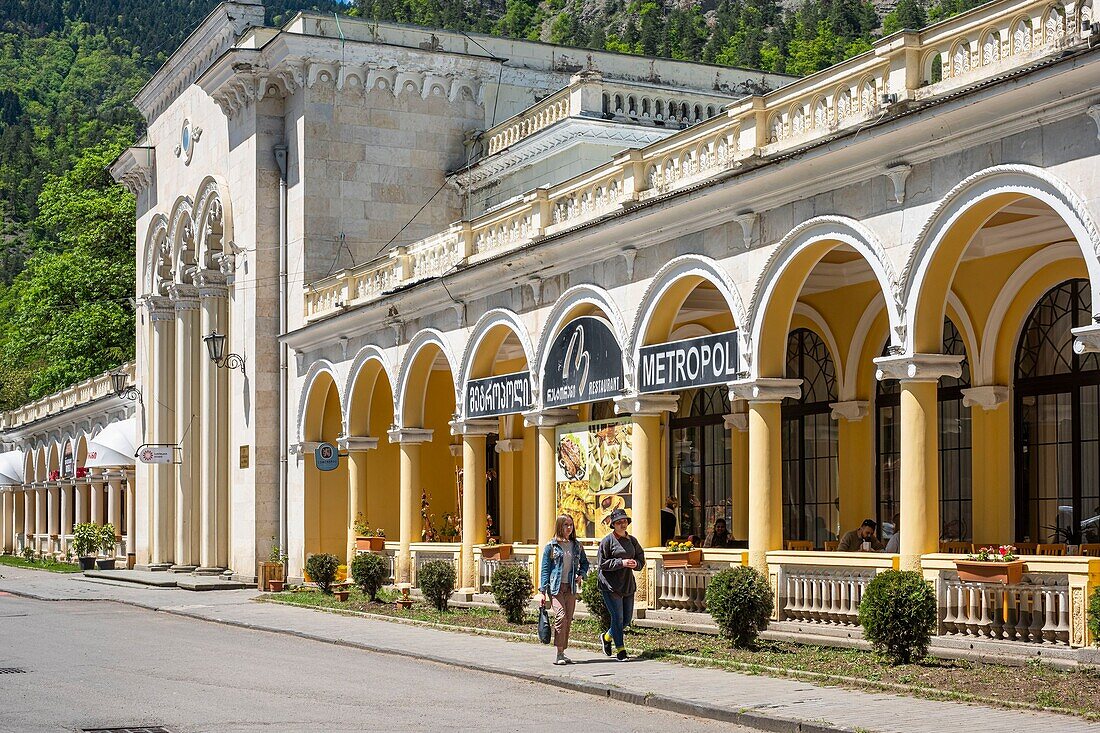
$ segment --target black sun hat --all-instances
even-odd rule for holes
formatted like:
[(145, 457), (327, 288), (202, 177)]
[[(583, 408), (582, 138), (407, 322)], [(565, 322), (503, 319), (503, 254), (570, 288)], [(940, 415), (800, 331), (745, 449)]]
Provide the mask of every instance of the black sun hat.
[(612, 511), (607, 520), (608, 526), (612, 526), (617, 520), (626, 519), (629, 525), (632, 521), (623, 508), (617, 508)]

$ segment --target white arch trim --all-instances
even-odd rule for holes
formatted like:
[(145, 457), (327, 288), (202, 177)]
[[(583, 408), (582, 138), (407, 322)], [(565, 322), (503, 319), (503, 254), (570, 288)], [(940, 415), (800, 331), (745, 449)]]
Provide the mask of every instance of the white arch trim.
[[(406, 403), (409, 374), (411, 367), (421, 350), (427, 346), (433, 344), (439, 347), (447, 362), (452, 375), (452, 382), (457, 372), (457, 362), (444, 334), (437, 329), (429, 328), (418, 332), (410, 342), (403, 356), (395, 389), (396, 408), (395, 412), (396, 424), (398, 428), (423, 426), (404, 426), (404, 412)], [(456, 405), (460, 404), (456, 384), (454, 384)]]
[(964, 339), (964, 349), (970, 364), (970, 377), (972, 385), (976, 376), (980, 371), (980, 346), (972, 319), (967, 309), (955, 292), (951, 290), (948, 294), (947, 303), (954, 311), (958, 318), (952, 319), (954, 324), (960, 331)]
[[(533, 371), (534, 352), (529, 333), (519, 316), (513, 311), (506, 309), (493, 309), (482, 315), (475, 324), (468, 337), (459, 372), (458, 393), (461, 398), (465, 393), (465, 388), (470, 379), (475, 356), (482, 342), (491, 330), (498, 326), (503, 326), (509, 329), (515, 334), (521, 345), (527, 365), (527, 369), (532, 378), (532, 383), (538, 383)], [(459, 412), (465, 417), (465, 399), (459, 399)]]
[[(824, 216), (813, 218), (797, 226), (783, 238), (772, 252), (756, 285), (749, 313), (751, 320), (751, 348), (755, 352), (760, 343), (763, 319), (775, 290), (791, 259), (802, 250), (824, 240), (830, 240), (849, 245), (862, 255), (874, 274), (885, 299), (890, 321), (891, 333), (896, 333), (896, 328), (902, 320), (897, 276), (886, 252), (876, 236), (862, 224), (848, 217)], [(750, 361), (750, 378), (760, 377), (757, 359)]]
[[(534, 380), (537, 386), (536, 405), (541, 407), (542, 399), (542, 377), (549, 344), (565, 325), (565, 316), (575, 307), (586, 304), (594, 306), (602, 310), (611, 324), (615, 336), (620, 346), (629, 343), (625, 324), (619, 308), (609, 293), (598, 285), (582, 284), (570, 288), (561, 294), (550, 311), (540, 335), (538, 348), (536, 355), (537, 372)], [(628, 385), (633, 385), (633, 366), (627, 351), (624, 347), (624, 376)]]
[[(318, 379), (322, 374), (326, 374), (331, 378), (339, 393), (339, 381), (336, 369), (332, 363), (324, 359), (319, 359), (310, 365), (304, 379), (297, 412), (296, 437), (296, 442), (303, 442), (303, 435), (304, 421), (306, 408), (310, 400), (311, 394)], [(342, 406), (344, 397), (338, 394)], [(341, 417), (343, 422), (343, 414)]]
[(203, 179), (198, 188), (194, 200), (195, 239), (197, 250), (196, 260), (202, 266), (209, 254), (207, 236), (208, 223), (215, 212), (215, 206), (220, 207), (223, 246), (234, 241), (233, 236), (233, 211), (227, 182), (222, 176), (212, 175)]
[(168, 219), (162, 214), (157, 214), (151, 219), (147, 233), (144, 249), (143, 295), (160, 295), (156, 290), (157, 265), (160, 260), (161, 254), (160, 250), (161, 244), (168, 235)]
[(372, 344), (359, 349), (348, 369), (348, 376), (341, 396), (343, 428), (346, 435), (348, 430), (352, 396), (355, 391), (356, 384), (363, 369), (369, 362), (373, 361), (379, 364), (389, 383), (393, 402), (390, 408), (395, 408), (396, 404), (395, 388), (396, 382), (392, 365), (382, 348)]
[(839, 401), (844, 402), (857, 400), (858, 372), (860, 365), (860, 358), (864, 351), (867, 339), (875, 320), (885, 307), (884, 299), (877, 297), (870, 302), (858, 322), (851, 341), (847, 357), (844, 363), (843, 389), (838, 389)]
[(674, 284), (685, 277), (698, 277), (712, 284), (723, 297), (738, 329), (744, 329), (747, 323), (747, 313), (738, 289), (727, 271), (715, 260), (701, 255), (686, 255), (675, 258), (663, 266), (652, 278), (638, 306), (630, 342), (630, 352), (633, 363), (637, 364), (644, 337), (650, 327), (655, 307)]
[(820, 312), (807, 304), (799, 302), (794, 306), (793, 315), (800, 315), (811, 321), (824, 341), (829, 350), (835, 366), (835, 372), (837, 376), (837, 394), (839, 400), (841, 395), (847, 394), (847, 384), (845, 370), (848, 363), (840, 361), (841, 354), (835, 336)]
[[(994, 381), (998, 332), (1009, 309), (1018, 297), (1021, 290), (1040, 270), (1057, 261), (1081, 258), (1081, 247), (1075, 242), (1064, 242), (1045, 247), (1034, 254), (1018, 266), (1009, 277), (992, 306), (982, 336), (981, 346), (980, 371), (972, 370), (976, 386), (986, 386), (993, 385)], [(1024, 326), (1024, 320), (1015, 326), (1016, 333), (1012, 343), (1017, 343)], [(1029, 311), (1033, 309), (1038, 299), (1029, 305)]]
[(959, 219), (974, 205), (990, 197), (1007, 193), (1016, 193), (1038, 199), (1056, 212), (1074, 235), (1079, 254), (1085, 259), (1092, 290), (1094, 315), (1100, 315), (1100, 233), (1084, 201), (1063, 181), (1036, 166), (1014, 164), (991, 167), (968, 177), (958, 184), (940, 200), (919, 233), (903, 274), (905, 344), (907, 353), (912, 353), (916, 311), (920, 294), (923, 290), (929, 267), (944, 239)]

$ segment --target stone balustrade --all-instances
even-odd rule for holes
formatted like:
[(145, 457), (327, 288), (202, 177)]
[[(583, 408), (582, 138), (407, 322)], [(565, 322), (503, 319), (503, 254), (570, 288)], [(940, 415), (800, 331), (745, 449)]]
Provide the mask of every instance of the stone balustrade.
[[(47, 417), (61, 413), (102, 398), (115, 395), (110, 371), (85, 380), (39, 400), (0, 414), (0, 431), (13, 430)], [(133, 385), (135, 378), (135, 362), (129, 362), (119, 367), (127, 376), (127, 385)]]
[(425, 563), (437, 560), (449, 561), (454, 565), (456, 573), (456, 582), (460, 569), (461, 543), (428, 542), (430, 543), (412, 543), (411, 548), (413, 575), (412, 581), (414, 586), (418, 583), (416, 579), (420, 569)]
[(763, 164), (809, 146), (954, 95), (963, 89), (1030, 67), (1073, 50), (1087, 48), (1092, 25), (1091, 4), (1052, 4), (1044, 0), (999, 0), (918, 31), (900, 31), (876, 41), (871, 50), (769, 93), (740, 99), (706, 120), (718, 99), (681, 100), (647, 95), (632, 87), (605, 89), (600, 79), (582, 79), (487, 132), (491, 155), (564, 117), (606, 102), (612, 119), (620, 108), (628, 118), (631, 110), (656, 121), (658, 101), (667, 121), (674, 100), (678, 122), (687, 104), (691, 126), (645, 148), (628, 151), (604, 165), (552, 187), (537, 189), (507, 204), (406, 247), (397, 247), (380, 258), (305, 286), (305, 316), (308, 322), (334, 315), (347, 306), (372, 301), (393, 290), (485, 257), (520, 248), (548, 235), (597, 221), (624, 206), (652, 200), (713, 178)]
[(778, 620), (789, 620), (846, 626), (858, 626), (858, 611), (865, 587), (881, 571), (898, 568), (897, 555), (857, 553), (780, 551), (768, 553), (769, 576), (773, 589), (776, 593), (774, 617)]
[(659, 551), (647, 551), (647, 563), (653, 567), (651, 573), (653, 588), (651, 607), (655, 610), (670, 610), (702, 613), (706, 613), (706, 590), (711, 578), (723, 568), (742, 566), (745, 562), (746, 552), (739, 550), (720, 550), (706, 549), (703, 555), (703, 564), (697, 567), (681, 568), (665, 568)]

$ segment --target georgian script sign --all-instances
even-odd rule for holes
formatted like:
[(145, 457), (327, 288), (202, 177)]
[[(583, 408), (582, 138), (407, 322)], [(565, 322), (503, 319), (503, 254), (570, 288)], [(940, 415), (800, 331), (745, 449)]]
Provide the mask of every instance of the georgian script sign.
[(557, 407), (597, 401), (622, 394), (624, 386), (622, 351), (608, 322), (600, 317), (584, 316), (570, 321), (558, 334), (549, 347), (542, 375), (543, 407)]
[(529, 373), (525, 371), (472, 380), (467, 383), (466, 392), (466, 418), (480, 418), (493, 417), (521, 412), (530, 409), (533, 403), (532, 396), (532, 387)]
[(717, 334), (643, 347), (640, 350), (638, 385), (639, 392), (646, 393), (724, 384), (735, 380), (739, 367), (738, 331), (734, 330)]

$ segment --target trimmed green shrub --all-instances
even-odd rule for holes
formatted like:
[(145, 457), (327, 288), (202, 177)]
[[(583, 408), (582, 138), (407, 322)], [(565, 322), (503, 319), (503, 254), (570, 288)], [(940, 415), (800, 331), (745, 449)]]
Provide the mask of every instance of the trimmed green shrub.
[(1088, 619), (1088, 628), (1092, 636), (1093, 642), (1096, 646), (1100, 646), (1100, 588), (1096, 588), (1090, 599), (1087, 611)]
[(332, 586), (336, 578), (340, 562), (338, 558), (332, 554), (323, 553), (311, 555), (306, 562), (305, 569), (312, 580), (324, 594), (332, 594)]
[(736, 647), (745, 648), (751, 647), (760, 633), (767, 628), (772, 613), (774, 597), (766, 577), (752, 567), (732, 567), (718, 572), (711, 578), (706, 591), (706, 609), (714, 619), (722, 635)]
[(864, 591), (858, 617), (866, 639), (894, 664), (906, 664), (922, 658), (926, 655), (937, 618), (937, 603), (934, 591), (918, 572), (887, 570), (875, 576)]
[(519, 624), (523, 622), (525, 608), (534, 594), (534, 585), (527, 567), (520, 565), (505, 565), (500, 566), (493, 574), (491, 581), (491, 588), (495, 601), (500, 607), (508, 623)]
[(447, 612), (449, 599), (455, 588), (456, 578), (454, 564), (446, 560), (433, 560), (425, 563), (415, 572), (418, 585), (425, 599), (440, 612)]
[(607, 631), (611, 625), (611, 619), (610, 614), (605, 605), (598, 586), (598, 571), (594, 568), (585, 578), (581, 587), (581, 599), (587, 607), (589, 614), (598, 620), (601, 631)]
[(350, 570), (352, 579), (369, 600), (378, 600), (378, 594), (383, 585), (386, 573), (385, 562), (382, 556), (372, 553), (362, 553), (356, 555), (352, 562)]
[(71, 544), (74, 554), (78, 557), (86, 557), (93, 554), (99, 544), (98, 527), (95, 523), (77, 523), (74, 528), (73, 540)]

